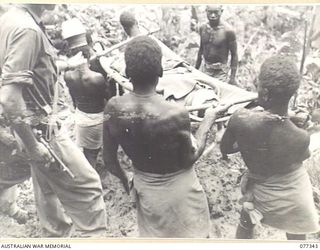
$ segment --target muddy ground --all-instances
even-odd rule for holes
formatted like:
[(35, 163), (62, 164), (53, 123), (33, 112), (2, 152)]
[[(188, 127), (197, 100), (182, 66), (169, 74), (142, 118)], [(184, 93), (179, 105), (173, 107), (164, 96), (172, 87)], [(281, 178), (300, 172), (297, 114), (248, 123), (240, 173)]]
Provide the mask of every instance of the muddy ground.
[[(263, 60), (281, 50), (283, 46), (283, 39), (293, 36), (294, 40), (303, 41), (303, 23), (300, 19), (302, 15), (292, 15), (294, 10), (304, 14), (306, 7), (288, 7), (268, 6), (252, 7), (230, 6), (225, 10), (225, 20), (236, 28), (239, 50), (239, 67), (237, 77), (239, 87), (254, 91), (253, 83), (256, 77), (259, 66)], [(234, 155), (227, 161), (221, 159), (218, 146), (215, 146), (195, 164), (197, 173), (208, 197), (211, 217), (211, 238), (216, 239), (233, 239), (239, 218), (240, 206), (238, 202), (240, 195), (239, 187), (240, 177), (245, 168), (240, 156)], [(131, 197), (127, 195), (118, 180), (114, 177), (102, 170), (104, 196), (108, 218), (107, 237), (138, 237), (135, 207)], [(85, 20), (90, 29), (110, 42), (120, 42), (110, 39), (120, 36), (121, 29), (119, 29), (118, 17), (114, 14), (114, 6), (109, 10), (94, 6), (93, 7), (68, 5), (68, 9), (60, 9), (54, 16), (59, 24), (67, 14)], [(9, 237), (18, 238), (29, 237), (34, 238), (41, 237), (41, 232), (35, 209), (31, 180), (20, 185), (19, 205), (30, 212), (30, 220), (24, 225), (19, 225), (13, 220), (0, 213), (0, 237), (5, 238)], [(165, 24), (170, 28), (163, 30), (162, 38), (167, 36), (175, 38), (169, 41), (172, 48), (193, 65), (195, 60), (199, 44), (199, 35), (196, 31), (190, 32), (190, 16), (181, 14), (181, 25), (175, 30), (176, 25)], [(276, 240), (285, 240), (285, 233), (265, 226), (257, 226), (254, 238)], [(144, 24), (151, 24), (156, 23), (151, 17), (156, 16), (156, 11), (145, 11), (145, 7), (149, 10), (153, 6), (141, 7), (143, 15), (138, 15)], [(309, 163), (311, 166), (314, 185), (320, 187), (320, 178), (314, 178), (320, 174), (316, 167), (319, 163), (320, 157), (312, 159)], [(180, 13), (189, 13), (190, 9), (186, 6), (172, 9), (173, 16), (170, 20)], [(199, 23), (205, 20), (204, 7), (198, 6)], [(120, 152), (121, 163), (130, 171), (129, 160)], [(310, 97), (305, 93), (315, 93), (309, 89), (299, 96), (306, 97), (310, 100), (319, 100), (319, 96)], [(310, 235), (308, 239), (320, 239), (319, 235)], [(212, 135), (208, 144), (213, 142)], [(298, 51), (303, 47), (299, 44)], [(148, 12), (151, 18), (146, 18)], [(124, 7), (119, 7), (119, 11)]]
[[(245, 170), (241, 157), (237, 154), (229, 157), (228, 161), (222, 159), (217, 144), (214, 148), (206, 152), (198, 161), (195, 165), (198, 176), (204, 188), (207, 195), (210, 210), (211, 220), (211, 237), (214, 239), (234, 239), (235, 232), (239, 217), (241, 207), (238, 202), (240, 195), (239, 183), (241, 174)], [(108, 173), (100, 167), (99, 171), (103, 177), (104, 197), (108, 219), (107, 233), (107, 237), (138, 237), (135, 205), (131, 197), (126, 194), (117, 178)], [(30, 220), (24, 225), (19, 225), (12, 219), (0, 213), (0, 235), (4, 238), (10, 237), (17, 238), (22, 238), (27, 237), (36, 238), (41, 237), (41, 230), (37, 218), (32, 189), (31, 179), (20, 185), (19, 205), (30, 212)], [(255, 234), (255, 239), (280, 240), (285, 240), (285, 233), (262, 225), (256, 227)], [(131, 170), (128, 158), (121, 152), (119, 152), (121, 163), (129, 172)], [(319, 235), (308, 235), (309, 239), (318, 239)], [(210, 138), (208, 148), (214, 139)]]

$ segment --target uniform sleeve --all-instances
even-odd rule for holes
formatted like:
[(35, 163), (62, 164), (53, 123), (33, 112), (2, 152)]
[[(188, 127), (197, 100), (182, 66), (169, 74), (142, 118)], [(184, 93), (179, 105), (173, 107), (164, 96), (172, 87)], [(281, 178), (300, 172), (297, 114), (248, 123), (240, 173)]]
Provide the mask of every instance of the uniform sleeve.
[(35, 30), (31, 29), (18, 29), (10, 35), (8, 41), (8, 49), (6, 55), (5, 61), (2, 69), (2, 73), (16, 73), (22, 71), (33, 71), (34, 67), (36, 63), (40, 52), (41, 46), (41, 36)]

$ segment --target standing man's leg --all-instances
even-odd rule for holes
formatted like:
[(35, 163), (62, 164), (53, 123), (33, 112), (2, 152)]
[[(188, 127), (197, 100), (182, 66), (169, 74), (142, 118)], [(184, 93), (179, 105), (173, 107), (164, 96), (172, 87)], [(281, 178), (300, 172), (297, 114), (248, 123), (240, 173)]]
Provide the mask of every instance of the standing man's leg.
[(76, 229), (80, 235), (84, 237), (89, 236), (105, 236), (106, 226), (106, 219), (105, 204), (103, 199), (101, 182), (99, 176), (89, 163), (79, 148), (67, 137), (63, 131), (60, 131), (50, 143), (57, 154), (74, 175), (74, 180), (64, 172), (56, 170), (48, 171), (43, 170), (41, 174), (47, 176), (48, 182), (52, 189), (57, 195), (66, 212), (71, 218)]
[(103, 115), (102, 113), (101, 123), (99, 120), (99, 124), (87, 127), (83, 127), (78, 125), (76, 125), (76, 143), (79, 147), (83, 149), (83, 152), (85, 156), (93, 168), (97, 167), (96, 166), (97, 158), (99, 152), (100, 152), (102, 145), (102, 138), (103, 132), (102, 134), (103, 129), (102, 125)]
[(96, 149), (91, 149), (83, 148), (83, 152), (87, 160), (89, 161), (90, 165), (94, 168), (96, 168), (97, 157), (99, 152), (101, 149), (102, 148)]
[(22, 224), (26, 223), (26, 222), (29, 217), (27, 211), (26, 211), (17, 206), (18, 190), (17, 185), (14, 185), (14, 186), (4, 189), (0, 191), (0, 210), (5, 214), (11, 217), (16, 220), (19, 224)]
[(40, 171), (36, 167), (32, 167), (32, 176), (34, 193), (37, 210), (37, 214), (39, 218), (42, 229), (44, 233), (43, 237), (66, 237), (70, 236), (72, 226), (72, 222), (69, 216), (65, 214), (65, 212), (57, 196), (49, 185), (47, 181), (46, 182), (47, 177), (42, 175)]

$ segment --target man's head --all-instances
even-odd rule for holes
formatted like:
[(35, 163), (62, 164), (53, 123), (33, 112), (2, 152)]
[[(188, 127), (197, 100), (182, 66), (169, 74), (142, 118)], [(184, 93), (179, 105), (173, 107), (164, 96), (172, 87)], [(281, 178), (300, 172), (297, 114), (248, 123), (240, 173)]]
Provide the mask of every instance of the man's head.
[(131, 34), (131, 30), (136, 24), (137, 26), (137, 21), (133, 13), (128, 11), (125, 11), (121, 13), (120, 18), (120, 23), (124, 29), (126, 33), (130, 36)]
[(36, 14), (40, 16), (43, 12), (48, 11), (53, 11), (55, 8), (56, 4), (22, 4), (22, 6), (26, 6), (28, 8), (32, 9)]
[(125, 52), (126, 74), (131, 80), (134, 86), (141, 85), (139, 86), (144, 86), (157, 83), (158, 77), (161, 77), (163, 72), (162, 65), (161, 66), (162, 54), (161, 49), (157, 43), (152, 39), (146, 36), (138, 36), (128, 43)]
[(85, 27), (84, 26), (80, 21), (79, 19), (75, 18), (73, 18), (62, 23), (61, 27), (62, 31), (62, 38), (68, 42), (68, 46), (72, 55), (74, 55), (81, 51), (82, 51), (84, 56), (87, 58), (91, 57), (90, 56), (88, 42), (88, 34)]
[(273, 103), (283, 104), (287, 104), (294, 93), (296, 92), (300, 85), (301, 77), (297, 67), (294, 61), (289, 58), (284, 56), (279, 55), (268, 58), (262, 65), (260, 70), (258, 87), (259, 101), (263, 106), (272, 104)]
[(221, 5), (208, 5), (206, 8), (207, 17), (211, 25), (215, 25), (219, 24), (221, 15), (222, 15), (223, 9)]

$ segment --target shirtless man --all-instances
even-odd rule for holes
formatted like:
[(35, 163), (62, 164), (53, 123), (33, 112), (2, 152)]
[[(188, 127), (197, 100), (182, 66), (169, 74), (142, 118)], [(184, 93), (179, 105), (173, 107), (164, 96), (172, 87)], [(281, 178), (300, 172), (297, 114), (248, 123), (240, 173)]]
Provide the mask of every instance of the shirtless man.
[[(215, 90), (209, 87), (205, 88), (199, 84), (197, 84), (197, 81), (192, 79), (188, 76), (167, 73), (166, 75), (159, 80), (156, 91), (164, 96), (167, 101), (173, 101), (181, 103), (187, 106), (194, 106), (199, 105), (210, 102), (216, 104), (218, 99), (218, 97)], [(120, 16), (120, 22), (127, 35), (131, 38), (139, 35), (143, 35), (146, 31), (140, 28), (139, 24), (132, 12), (124, 11)], [(161, 48), (163, 57), (162, 61), (163, 69), (170, 73), (170, 70), (174, 70), (175, 66), (182, 62), (182, 58), (177, 58), (177, 55), (166, 46), (153, 35), (148, 36), (155, 40)], [(199, 116), (203, 116), (203, 110), (197, 113)], [(119, 69), (120, 73), (125, 70)], [(176, 62), (173, 65), (172, 62)]]
[(240, 151), (249, 171), (244, 177), (241, 185), (243, 208), (236, 236), (237, 238), (248, 239), (252, 238), (254, 225), (260, 222), (287, 232), (287, 239), (301, 240), (306, 239), (305, 233), (319, 232), (318, 217), (312, 195), (312, 189), (308, 174), (303, 166), (302, 162), (309, 157), (308, 147), (310, 139), (307, 132), (295, 126), (288, 116), (288, 102), (300, 85), (300, 76), (295, 63), (285, 57), (275, 56), (266, 60), (261, 67), (259, 77), (258, 96), (261, 107), (254, 110), (239, 110), (232, 115), (221, 142), (221, 152), (226, 155)]
[(207, 135), (218, 113), (223, 111), (227, 108), (211, 109), (207, 110), (206, 115), (196, 134), (198, 146), (191, 138), (190, 125), (188, 113), (183, 106), (175, 103), (167, 102), (163, 97), (156, 94), (156, 87), (159, 79), (162, 75), (162, 67), (161, 62), (162, 54), (159, 45), (152, 39), (146, 36), (138, 36), (128, 43), (125, 51), (126, 73), (131, 80), (134, 90), (122, 96), (111, 98), (105, 109), (106, 119), (104, 126), (104, 162), (109, 171), (121, 180), (127, 192), (129, 192), (128, 179), (125, 172), (120, 166), (117, 156), (119, 144), (132, 161), (134, 168), (134, 189), (137, 199), (138, 224), (140, 236), (145, 237), (209, 237), (209, 215), (206, 197), (192, 166), (204, 150)]
[[(109, 97), (110, 93), (107, 82), (102, 74), (92, 71), (88, 61), (84, 60), (83, 64), (72, 70), (67, 71), (64, 77), (76, 109), (75, 115), (76, 131), (76, 137), (77, 145), (83, 149), (84, 154), (92, 166), (95, 167), (98, 154), (102, 146), (103, 113), (105, 102)], [(82, 53), (83, 57), (89, 60), (91, 54), (86, 37), (86, 30), (79, 20), (75, 18), (67, 21), (62, 24), (62, 32), (63, 36), (68, 42), (69, 47), (73, 56), (78, 53)]]
[(205, 24), (200, 27), (200, 46), (196, 62), (195, 68), (198, 69), (200, 68), (203, 57), (204, 60), (203, 72), (211, 76), (223, 81), (228, 81), (228, 74), (229, 68), (227, 64), (228, 61), (229, 51), (231, 55), (231, 61), (230, 65), (231, 71), (229, 80), (229, 84), (236, 84), (235, 78), (237, 69), (238, 58), (236, 37), (235, 32), (228, 27), (227, 24), (222, 23), (220, 20), (223, 11), (222, 6), (209, 5), (206, 10), (209, 23)]
[(128, 11), (125, 11), (121, 13), (120, 18), (120, 23), (122, 26), (126, 34), (130, 37), (134, 37), (141, 34), (138, 23), (135, 17), (132, 13)]

